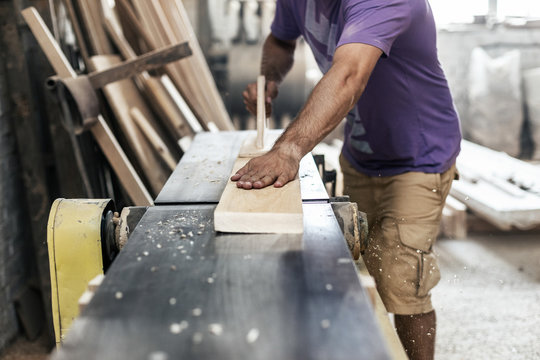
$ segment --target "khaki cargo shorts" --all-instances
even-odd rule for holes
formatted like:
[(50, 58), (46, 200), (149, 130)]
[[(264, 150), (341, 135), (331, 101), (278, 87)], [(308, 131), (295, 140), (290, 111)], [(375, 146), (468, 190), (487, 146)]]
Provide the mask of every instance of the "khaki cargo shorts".
[(442, 174), (433, 174), (414, 172), (385, 177), (371, 177), (358, 172), (341, 154), (340, 161), (344, 178), (344, 194), (350, 196), (352, 202), (356, 202), (360, 211), (367, 213), (368, 219), (370, 243), (362, 257), (370, 273), (375, 279), (378, 291), (388, 312), (403, 315), (409, 315), (429, 312), (433, 310), (430, 291), (441, 279), (436, 257), (432, 250), (438, 233), (444, 203), (456, 174), (455, 165)]

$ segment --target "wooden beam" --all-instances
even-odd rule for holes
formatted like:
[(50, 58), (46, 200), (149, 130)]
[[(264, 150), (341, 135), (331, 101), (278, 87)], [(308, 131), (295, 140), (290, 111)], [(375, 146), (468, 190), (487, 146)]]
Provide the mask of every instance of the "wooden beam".
[(172, 172), (176, 168), (177, 163), (168, 149), (166, 145), (145, 117), (143, 113), (136, 107), (130, 109), (130, 114), (132, 118), (142, 133), (146, 138), (155, 151), (159, 154), (161, 158), (167, 165)]
[[(102, 89), (110, 105), (130, 148), (134, 151), (135, 156), (142, 169), (145, 176), (153, 193), (157, 195), (165, 183), (170, 173), (162, 168), (158, 156), (154, 153), (149, 145), (146, 141), (145, 136), (135, 124), (130, 114), (130, 109), (137, 107), (144, 115), (148, 120), (152, 117), (151, 113), (140, 93), (131, 79), (124, 79), (107, 85)], [(90, 57), (90, 65), (95, 70), (100, 71), (105, 70), (121, 62), (120, 58), (116, 55), (102, 55)]]
[[(187, 136), (189, 137), (194, 135), (195, 129), (191, 129), (190, 122), (186, 119), (193, 115), (187, 106), (187, 108), (180, 108), (175, 102), (172, 95), (167, 90), (160, 80), (151, 76), (148, 72), (144, 71), (137, 77), (141, 83), (145, 93), (150, 99), (150, 104), (153, 105), (154, 109), (161, 117), (165, 125), (174, 136), (176, 140)], [(106, 15), (105, 23), (108, 34), (123, 56), (127, 60), (136, 58), (136, 54), (128, 42), (124, 37), (122, 30), (114, 17), (113, 13)], [(195, 120), (196, 124), (200, 124)]]
[(192, 54), (191, 50), (187, 42), (179, 44), (169, 45), (142, 55), (136, 58), (129, 59), (122, 63), (102, 71), (95, 73), (90, 73), (88, 77), (94, 88), (100, 88), (112, 82), (128, 78), (138, 74), (144, 71), (148, 71), (160, 68), (168, 63), (188, 56)]
[[(122, 149), (113, 134), (108, 125), (100, 115), (97, 121), (91, 130), (98, 144), (105, 155), (123, 187), (126, 191), (135, 205), (153, 205), (153, 201), (150, 195)], [(33, 6), (22, 11), (23, 16), (55, 71), (62, 78), (75, 78), (76, 74), (62, 52), (38, 13)]]
[[(300, 182), (297, 178), (279, 189), (271, 186), (262, 189), (248, 190), (237, 188), (236, 183), (229, 180), (214, 213), (215, 231), (242, 233), (303, 233), (303, 214), (300, 190)], [(231, 175), (247, 163), (250, 158), (238, 158), (233, 168)]]
[(264, 149), (264, 140), (266, 124), (266, 119), (265, 96), (265, 75), (259, 75), (257, 79), (257, 135), (256, 146), (258, 150)]

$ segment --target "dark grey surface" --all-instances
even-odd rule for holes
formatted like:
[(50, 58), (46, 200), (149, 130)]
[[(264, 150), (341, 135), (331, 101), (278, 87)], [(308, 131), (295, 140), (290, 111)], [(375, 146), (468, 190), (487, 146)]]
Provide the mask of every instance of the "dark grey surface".
[[(195, 138), (189, 150), (183, 157), (158, 196), (155, 200), (155, 205), (207, 203), (218, 203), (229, 177), (243, 142), (249, 132), (245, 131), (234, 131), (236, 132), (199, 133)], [(328, 196), (311, 155), (307, 155), (301, 162), (299, 174), (301, 183), (302, 199), (306, 201), (328, 201)]]
[[(389, 359), (382, 337), (376, 325), (369, 301), (360, 284), (340, 229), (329, 204), (304, 204), (304, 235), (259, 234), (255, 235), (222, 234), (213, 232), (213, 212), (216, 205), (162, 206), (150, 208), (141, 220), (124, 249), (114, 262), (91, 303), (73, 325), (63, 346), (54, 359), (235, 359)], [(188, 327), (179, 334), (172, 334), (170, 324), (188, 321)], [(221, 324), (224, 332), (219, 336), (209, 332), (209, 324)], [(259, 337), (252, 343), (245, 337), (251, 329), (258, 329)], [(322, 320), (329, 320), (329, 328), (321, 327)], [(196, 307), (202, 311), (200, 317), (192, 314)], [(200, 344), (193, 341), (197, 336), (203, 336)], [(121, 300), (114, 297), (117, 292), (123, 293)], [(176, 298), (176, 304), (170, 305), (170, 298)], [(180, 237), (192, 231), (193, 236)]]

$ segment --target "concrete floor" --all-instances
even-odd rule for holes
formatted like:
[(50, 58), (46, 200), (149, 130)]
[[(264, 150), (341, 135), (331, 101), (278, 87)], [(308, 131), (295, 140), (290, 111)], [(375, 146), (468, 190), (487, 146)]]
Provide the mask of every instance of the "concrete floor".
[(497, 233), (497, 235), (474, 235), (464, 240), (441, 239), (436, 246), (439, 257), (442, 276), (441, 282), (433, 291), (433, 303), (437, 310), (438, 324), (436, 360), (484, 359), (497, 360), (540, 359), (540, 234), (511, 234)]

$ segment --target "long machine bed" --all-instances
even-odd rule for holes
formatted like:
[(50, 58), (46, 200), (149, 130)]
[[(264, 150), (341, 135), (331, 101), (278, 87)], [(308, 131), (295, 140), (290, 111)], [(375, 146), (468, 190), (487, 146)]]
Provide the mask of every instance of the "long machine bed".
[(241, 131), (199, 134), (155, 201), (156, 206), (149, 208), (132, 233), (128, 243), (115, 260), (90, 304), (74, 323), (61, 349), (55, 354), (55, 359), (232, 359), (390, 359), (386, 344), (377, 326), (369, 300), (359, 281), (354, 264), (313, 161), (309, 156), (302, 161), (300, 172), (304, 217), (304, 234), (232, 234), (216, 233), (213, 228), (213, 213), (246, 133)]

